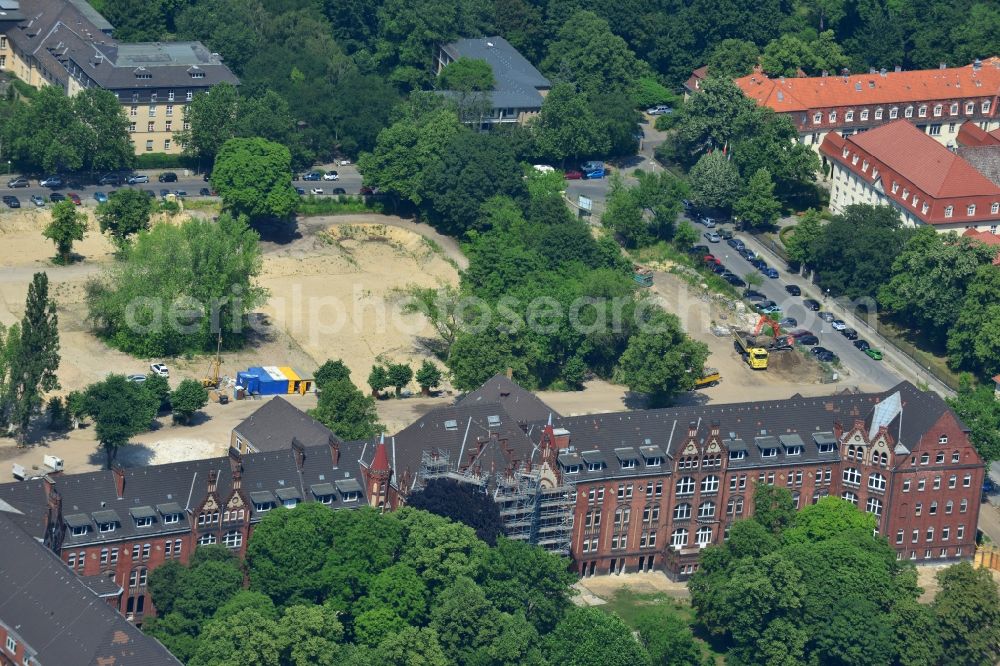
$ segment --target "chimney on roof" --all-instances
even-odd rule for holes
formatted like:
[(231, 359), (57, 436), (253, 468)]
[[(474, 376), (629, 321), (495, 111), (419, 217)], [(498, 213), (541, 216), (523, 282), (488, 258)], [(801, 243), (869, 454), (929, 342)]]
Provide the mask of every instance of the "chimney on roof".
[(228, 454), (231, 470), (234, 473), (242, 471), (242, 455), (239, 450), (233, 447), (229, 447)]
[(900, 65), (896, 65), (894, 68), (894, 72), (896, 73), (900, 73), (901, 71), (901, 67)]
[(505, 371), (505, 376), (506, 376), (508, 380), (512, 380), (512, 377), (513, 371), (512, 367), (507, 367)]
[(115, 463), (112, 468), (113, 475), (116, 491), (117, 499), (122, 500), (124, 497), (125, 481), (124, 468), (119, 463)]
[(828, 71), (824, 69), (821, 73), (821, 77), (824, 78), (828, 77)]
[(331, 451), (331, 455), (334, 468), (338, 467), (340, 455), (340, 440), (334, 436), (330, 436), (328, 443)]
[(869, 70), (869, 74), (874, 74), (876, 73), (876, 69), (873, 67), (872, 66)]
[(241, 480), (242, 474), (240, 470), (234, 470), (232, 474), (232, 486), (234, 491), (237, 491), (241, 489)]
[(887, 69), (883, 67), (884, 68), (881, 68), (879, 72), (882, 77), (886, 77), (887, 73)]
[(688, 438), (695, 438), (697, 435), (697, 421), (690, 421), (688, 431), (689, 433)]
[(217, 470), (213, 470), (208, 471), (207, 486), (207, 492), (210, 494), (215, 493), (217, 488), (217, 480), (218, 474)]
[(296, 462), (296, 467), (299, 472), (303, 471), (305, 459), (305, 448), (302, 442), (297, 438), (293, 437), (291, 444), (292, 451)]
[(981, 69), (982, 65), (982, 61), (978, 58), (976, 58), (972, 64), (973, 70), (974, 71), (978, 71)]

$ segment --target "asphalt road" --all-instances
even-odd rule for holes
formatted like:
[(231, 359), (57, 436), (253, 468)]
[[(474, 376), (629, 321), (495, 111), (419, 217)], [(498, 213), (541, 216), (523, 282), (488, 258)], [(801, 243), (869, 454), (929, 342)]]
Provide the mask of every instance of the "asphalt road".
[[(132, 186), (124, 185), (120, 187), (90, 184), (72, 188), (65, 187), (55, 190), (38, 186), (37, 179), (31, 178), (32, 186), (27, 188), (7, 188), (7, 182), (15, 176), (11, 175), (0, 178), (0, 194), (17, 196), (23, 208), (34, 208), (29, 199), (33, 195), (40, 195), (48, 202), (49, 195), (54, 191), (64, 194), (75, 192), (80, 196), (84, 204), (97, 205), (93, 195), (98, 191), (107, 194), (114, 190), (128, 188), (153, 191), (159, 197), (161, 190), (184, 191), (189, 198), (198, 198), (200, 188), (211, 187), (200, 175), (191, 173), (186, 174), (184, 170), (175, 170), (179, 179), (175, 182), (160, 183), (157, 179), (158, 175), (166, 170), (140, 170), (135, 173), (148, 175), (151, 182)], [(333, 195), (333, 188), (343, 188), (347, 194), (359, 194), (363, 180), (354, 165), (326, 168), (338, 170), (339, 181), (310, 181), (294, 180), (293, 184), (306, 190), (307, 196), (312, 187), (323, 188), (323, 196)], [(5, 205), (0, 210), (9, 210)]]

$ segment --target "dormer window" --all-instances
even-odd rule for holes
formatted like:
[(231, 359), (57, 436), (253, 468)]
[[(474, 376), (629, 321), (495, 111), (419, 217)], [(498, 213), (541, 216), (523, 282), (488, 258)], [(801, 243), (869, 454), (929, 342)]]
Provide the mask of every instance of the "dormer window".
[(949, 111), (950, 115), (954, 116), (958, 114), (959, 110), (959, 105), (957, 102), (953, 102), (950, 106)]
[(835, 444), (829, 443), (819, 444), (818, 449), (819, 453), (830, 453), (835, 452), (836, 448)]
[(883, 109), (878, 107), (875, 111), (875, 116), (874, 116), (876, 120), (881, 120), (883, 117)]
[(852, 110), (848, 110), (850, 111), (845, 112), (845, 122), (852, 122), (854, 118), (854, 111)]
[(990, 110), (991, 106), (991, 102), (988, 100), (984, 100), (981, 105), (981, 110), (983, 114), (988, 114)]
[(829, 122), (833, 123), (837, 121), (837, 112), (835, 111), (830, 111), (828, 116), (829, 120)]
[(975, 109), (975, 105), (974, 102), (968, 102), (965, 107), (965, 113), (968, 114), (973, 114)]
[(818, 112), (814, 114), (813, 118), (813, 122), (814, 124), (818, 124), (822, 122), (822, 116), (821, 112)]
[(891, 190), (893, 194), (896, 194), (899, 188), (899, 187), (898, 183), (894, 182), (893, 181)]
[(580, 465), (576, 464), (570, 464), (565, 467), (565, 473), (570, 474), (578, 474), (580, 470)]
[(868, 160), (864, 160), (862, 164), (862, 170), (863, 172), (867, 172), (869, 166), (869, 162)]
[(796, 456), (801, 455), (802, 451), (802, 446), (791, 446), (787, 447), (786, 451), (786, 455), (791, 456)]
[(859, 160), (859, 156), (857, 154), (853, 154), (851, 162), (853, 166), (857, 164)]
[(909, 192), (907, 188), (904, 188), (902, 192), (902, 196), (901, 197), (904, 201), (908, 199), (909, 197)]
[(934, 106), (933, 113), (935, 117), (939, 117), (942, 115), (943, 111), (943, 105), (939, 104), (938, 104)]
[(621, 467), (623, 469), (632, 469), (636, 467), (636, 459), (626, 459), (620, 461)]
[(100, 533), (109, 533), (115, 531), (116, 525), (113, 521), (108, 523), (101, 523), (98, 525)]
[(343, 502), (357, 502), (360, 496), (360, 493), (356, 491), (351, 491), (343, 493), (341, 498)]
[(741, 460), (745, 458), (746, 452), (745, 450), (737, 450), (729, 452), (729, 460)]
[(596, 472), (601, 470), (603, 466), (601, 462), (591, 462), (587, 464), (588, 472)]
[(153, 523), (153, 519), (150, 517), (135, 518), (136, 528), (150, 527)]
[(766, 458), (772, 457), (776, 457), (778, 452), (777, 448), (765, 448), (761, 450), (761, 457)]
[(267, 512), (273, 507), (272, 503), (268, 502), (262, 503), (254, 503), (254, 510), (259, 513)]
[(72, 532), (73, 536), (82, 536), (86, 535), (89, 531), (89, 526), (83, 525), (85, 526), (76, 526), (72, 528)]
[(295, 508), (298, 503), (298, 499), (291, 498), (289, 499), (283, 500), (283, 507), (288, 508)]
[(945, 207), (944, 212), (944, 217), (947, 218), (951, 218), (953, 215), (953, 206), (950, 205)]
[(974, 204), (970, 204), (967, 208), (967, 215), (970, 216), (974, 216), (976, 212), (976, 205)]
[(659, 467), (662, 463), (662, 459), (658, 456), (647, 458), (645, 461), (647, 467)]
[(1000, 202), (993, 202), (991, 206), (991, 214), (995, 215), (999, 213), (1000, 213)]
[(943, 434), (939, 436), (939, 444), (940, 444), (944, 445), (948, 443), (949, 439), (947, 435)]
[(927, 214), (929, 210), (929, 205), (925, 202), (922, 206), (921, 210), (922, 214)]
[(869, 118), (869, 112), (866, 108), (860, 112), (860, 120), (863, 121), (867, 121)]
[(178, 523), (180, 518), (179, 514), (172, 513), (163, 516), (163, 520), (164, 524), (174, 524)]
[(904, 115), (907, 118), (912, 118), (913, 114), (913, 108), (912, 106), (908, 106), (905, 110)]
[(845, 148), (842, 152), (843, 159), (848, 157), (850, 152), (849, 148)]
[(877, 168), (873, 168), (871, 176), (874, 179), (878, 178), (879, 174), (879, 172)]
[(927, 116), (927, 106), (925, 105), (921, 105), (918, 109), (918, 117), (923, 118)]

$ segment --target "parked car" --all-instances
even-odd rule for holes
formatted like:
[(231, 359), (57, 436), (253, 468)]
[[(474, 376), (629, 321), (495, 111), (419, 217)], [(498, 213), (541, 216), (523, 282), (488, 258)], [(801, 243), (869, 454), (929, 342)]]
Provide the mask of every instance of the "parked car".
[(337, 195), (346, 195), (346, 191), (344, 188), (338, 187), (337, 188), (333, 188), (332, 193), (332, 194)]
[(199, 196), (211, 196), (211, 191), (207, 188), (200, 188), (199, 191)]
[(179, 190), (174, 190), (173, 193), (176, 197), (183, 197), (187, 196), (187, 192), (184, 190), (177, 189)]
[(784, 328), (793, 328), (797, 327), (798, 323), (796, 319), (792, 317), (785, 317), (779, 321), (779, 325)]
[(790, 284), (785, 287), (785, 291), (789, 294), (793, 296), (801, 296), (801, 289), (796, 285)]
[(54, 176), (49, 176), (41, 180), (39, 183), (40, 186), (52, 189), (60, 188), (64, 186), (64, 181), (61, 176), (53, 175)]
[(346, 158), (341, 159), (337, 161), (338, 166), (346, 166), (351, 164), (351, 160)]
[(8, 207), (13, 209), (21, 207), (19, 199), (16, 196), (10, 195), (3, 196), (3, 201)]
[(819, 342), (819, 338), (814, 335), (811, 334), (807, 335), (803, 335), (796, 338), (796, 341), (800, 344), (807, 346), (817, 345)]
[(867, 341), (862, 339), (858, 339), (853, 342), (853, 345), (859, 350), (863, 352), (867, 351), (871, 346)]
[(819, 318), (828, 323), (834, 321), (834, 316), (832, 313), (824, 311), (825, 312), (819, 312), (818, 315)]
[(833, 329), (839, 331), (843, 331), (848, 328), (846, 322), (839, 319), (835, 319), (830, 322)]
[(122, 183), (122, 178), (120, 174), (114, 173), (108, 173), (101, 176), (98, 180), (98, 185), (113, 185), (120, 186)]
[(718, 232), (722, 239), (726, 240), (730, 240), (734, 239), (734, 233), (732, 229), (728, 228), (722, 228)]
[(667, 114), (672, 113), (673, 109), (666, 105), (657, 105), (657, 106), (647, 109), (647, 114), (655, 116), (658, 115), (663, 115)]
[(757, 301), (762, 301), (766, 299), (766, 296), (762, 293), (758, 291), (752, 289), (748, 289), (743, 293), (743, 297), (752, 302)]
[(335, 181), (339, 180), (339, 175), (337, 171), (329, 171), (324, 173), (321, 180), (328, 181)]
[(144, 174), (134, 174), (127, 179), (127, 183), (131, 185), (140, 184), (144, 184), (149, 183), (149, 176)]
[(702, 260), (706, 263), (721, 263), (721, 260), (717, 258), (712, 254), (705, 254)]
[(158, 175), (158, 181), (162, 183), (173, 182), (177, 182), (178, 178), (176, 172), (165, 172)]
[(297, 186), (296, 185), (295, 190), (299, 195), (304, 195), (306, 194), (306, 190), (301, 187)]
[(166, 189), (160, 189), (159, 191), (159, 195), (161, 198), (165, 198), (171, 193), (170, 190)]
[(99, 204), (108, 202), (108, 195), (100, 191), (94, 192), (94, 198)]
[(534, 170), (544, 174), (551, 173), (555, 172), (555, 168), (549, 165), (541, 164), (533, 165)]
[(137, 374), (131, 374), (126, 377), (128, 381), (138, 384), (141, 384), (145, 382), (147, 378), (146, 375), (135, 373)]
[(725, 276), (726, 281), (730, 284), (735, 287), (745, 287), (746, 283), (743, 279), (735, 275)]
[(716, 232), (709, 231), (702, 235), (711, 243), (718, 243), (721, 241), (721, 237)]
[(310, 188), (310, 194), (313, 195), (322, 195), (323, 193), (323, 188), (317, 187), (312, 187), (314, 188)]
[(710, 217), (706, 216), (702, 216), (700, 219), (701, 224), (705, 226), (710, 229), (715, 228), (716, 224), (714, 220)]
[(864, 353), (874, 360), (880, 361), (883, 360), (883, 354), (880, 350), (873, 348), (868, 348)]
[(739, 251), (741, 256), (742, 256), (749, 261), (753, 260), (756, 256), (754, 252), (749, 249), (744, 247), (743, 249)]
[(66, 196), (69, 200), (73, 202), (77, 206), (82, 206), (82, 200), (78, 194), (74, 192), (69, 192)]
[(720, 275), (725, 273), (729, 270), (720, 262), (711, 266), (711, 270), (715, 273)]
[(35, 194), (30, 197), (31, 202), (37, 207), (41, 207), (45, 206), (45, 200), (42, 196)]
[(764, 266), (761, 270), (762, 273), (769, 278), (776, 279), (780, 276), (776, 268)]
[(739, 251), (745, 248), (744, 242), (740, 240), (735, 238), (731, 238), (727, 240), (727, 244)]
[(817, 300), (809, 298), (803, 299), (803, 305), (808, 309), (812, 311), (818, 312), (820, 310), (821, 306)]
[(839, 362), (839, 357), (833, 352), (828, 350), (823, 353), (815, 355), (817, 359), (822, 362), (830, 363)]
[(758, 304), (756, 307), (759, 312), (763, 314), (772, 314), (780, 312), (780, 307), (772, 302), (769, 302), (772, 304), (768, 305)]
[(157, 363), (155, 362), (150, 364), (149, 368), (152, 373), (162, 377), (169, 377), (169, 371), (167, 366), (162, 363)]
[(699, 254), (703, 255), (709, 252), (708, 246), (704, 245), (693, 245), (689, 251), (693, 254)]
[(851, 328), (846, 328), (841, 331), (842, 335), (849, 340), (856, 340), (858, 337), (858, 333), (855, 329)]
[(28, 178), (20, 176), (10, 179), (7, 183), (8, 188), (25, 188), (30, 186), (30, 182)]
[(65, 200), (66, 198), (62, 193), (54, 192), (49, 195), (49, 200), (54, 203), (60, 202)]
[(577, 170), (569, 170), (564, 173), (564, 179), (569, 180), (578, 180), (583, 179), (584, 175), (581, 171)]

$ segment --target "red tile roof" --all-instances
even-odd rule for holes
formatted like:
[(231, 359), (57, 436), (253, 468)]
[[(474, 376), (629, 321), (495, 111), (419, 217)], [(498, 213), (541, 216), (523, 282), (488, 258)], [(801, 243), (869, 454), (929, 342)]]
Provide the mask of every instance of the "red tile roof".
[(779, 112), (790, 112), (865, 104), (882, 104), (968, 97), (997, 96), (1000, 92), (1000, 58), (992, 57), (982, 62), (981, 70), (975, 72), (972, 65), (955, 68), (893, 72), (843, 76), (781, 78), (773, 79), (758, 71), (734, 80), (746, 96)]
[[(1000, 236), (986, 231), (978, 231), (974, 229), (968, 229), (961, 235), (970, 238), (991, 246), (996, 246), (1000, 245)], [(993, 265), (1000, 265), (1000, 254), (998, 254), (993, 261)]]
[(964, 122), (960, 128), (956, 138), (957, 143), (962, 146), (981, 146), (1000, 145), (1000, 130), (989, 133), (982, 129), (975, 122)]
[[(873, 188), (881, 188), (883, 195), (925, 223), (938, 225), (975, 224), (996, 221), (1000, 216), (991, 212), (992, 206), (1000, 200), (1000, 188), (963, 159), (905, 120), (898, 120), (846, 138), (835, 132), (828, 133), (820, 147), (821, 153), (842, 166)], [(964, 214), (970, 205), (976, 205), (972, 215)], [(898, 191), (892, 192), (892, 183), (899, 184)]]
[(970, 164), (906, 120), (898, 120), (850, 137), (850, 141), (914, 184), (926, 194), (938, 198), (990, 195), (1000, 195), (1000, 188), (980, 173)]

